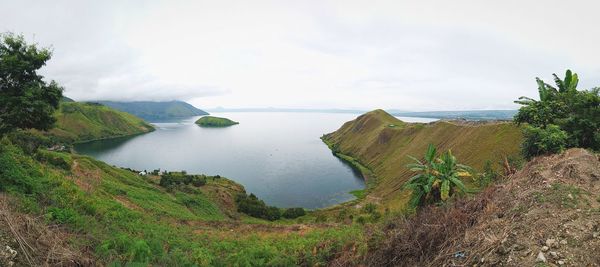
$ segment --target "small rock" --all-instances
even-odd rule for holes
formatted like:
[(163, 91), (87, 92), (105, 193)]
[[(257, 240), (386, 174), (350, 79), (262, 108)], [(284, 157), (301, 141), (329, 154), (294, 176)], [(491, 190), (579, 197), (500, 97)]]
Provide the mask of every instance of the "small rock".
[(573, 195), (570, 193), (566, 196), (570, 199), (574, 199)]
[(543, 263), (547, 262), (547, 261), (546, 257), (545, 257), (543, 252), (539, 252), (536, 258), (536, 262), (543, 262)]
[(593, 238), (598, 238), (600, 235), (598, 232), (595, 232), (592, 234)]
[(558, 258), (558, 256), (557, 252), (551, 251), (550, 254), (553, 258)]
[(559, 245), (557, 241), (555, 240), (557, 239), (547, 239), (545, 243), (546, 245), (547, 246), (553, 248), (557, 248)]
[(548, 246), (544, 246), (541, 248), (542, 252), (545, 252), (549, 250), (549, 247)]
[(566, 263), (562, 260), (559, 260), (557, 263), (560, 265), (564, 265)]
[(564, 239), (560, 241), (560, 244), (563, 245), (567, 245), (567, 240)]

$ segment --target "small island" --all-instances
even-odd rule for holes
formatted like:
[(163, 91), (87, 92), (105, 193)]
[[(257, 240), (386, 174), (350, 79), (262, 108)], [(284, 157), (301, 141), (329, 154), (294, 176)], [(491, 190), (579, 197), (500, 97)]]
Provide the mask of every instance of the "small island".
[(234, 125), (239, 124), (239, 122), (236, 122), (229, 119), (225, 118), (210, 116), (205, 116), (198, 119), (195, 123), (198, 125), (202, 127), (226, 127)]

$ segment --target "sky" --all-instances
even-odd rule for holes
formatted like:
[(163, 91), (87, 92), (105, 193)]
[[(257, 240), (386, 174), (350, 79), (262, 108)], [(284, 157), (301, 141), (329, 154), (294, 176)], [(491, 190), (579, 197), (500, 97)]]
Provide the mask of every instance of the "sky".
[(552, 72), (562, 75), (568, 67), (580, 75), (580, 90), (600, 85), (600, 30), (597, 19), (600, 1), (513, 0), (493, 1), (470, 0), (436, 1), (376, 1), (283, 1), (54, 1), (0, 0), (0, 31), (22, 34), (27, 40), (53, 49), (53, 57), (42, 71), (47, 80), (55, 80), (65, 87), (65, 95), (79, 101), (102, 100), (152, 100), (184, 100), (200, 108), (253, 108), (266, 107), (289, 108), (392, 109), (411, 111), (487, 109), (517, 109), (513, 101), (520, 96), (537, 96), (535, 76), (552, 82)]

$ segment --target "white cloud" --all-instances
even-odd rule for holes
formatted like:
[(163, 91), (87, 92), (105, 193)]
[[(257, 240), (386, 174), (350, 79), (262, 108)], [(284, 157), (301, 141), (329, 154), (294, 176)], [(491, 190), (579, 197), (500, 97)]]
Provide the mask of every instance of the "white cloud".
[(200, 107), (260, 107), (349, 108), (394, 108), (408, 110), (468, 109), (485, 108), (514, 108), (513, 100), (522, 95), (536, 95), (534, 76), (550, 79), (550, 74), (571, 68), (580, 73), (583, 88), (598, 85), (600, 53), (595, 50), (600, 40), (600, 29), (594, 23), (594, 13), (600, 6), (596, 1), (422, 1), (209, 1), (98, 2), (76, 1), (41, 2), (0, 2), (0, 30), (22, 33), (43, 44), (54, 44), (55, 54), (45, 71), (48, 77), (60, 81), (67, 89), (67, 94), (77, 99), (133, 99), (146, 100), (177, 99), (188, 100)]

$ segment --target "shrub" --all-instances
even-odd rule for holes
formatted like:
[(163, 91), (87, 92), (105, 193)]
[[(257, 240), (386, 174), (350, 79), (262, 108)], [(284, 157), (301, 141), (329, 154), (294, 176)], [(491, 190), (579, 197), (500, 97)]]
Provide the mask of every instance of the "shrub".
[(75, 222), (78, 215), (76, 211), (70, 208), (62, 208), (52, 207), (48, 209), (48, 211), (45, 217), (49, 220), (60, 224), (71, 224)]
[(524, 135), (525, 139), (522, 145), (522, 150), (525, 157), (530, 158), (539, 155), (558, 153), (562, 152), (568, 145), (568, 135), (565, 131), (561, 130), (559, 126), (555, 125), (549, 125), (545, 128), (541, 128), (529, 126), (524, 127)]
[(282, 215), (282, 217), (289, 219), (292, 219), (300, 217), (305, 215), (306, 213), (304, 209), (299, 207), (297, 208), (289, 208), (284, 211)]
[(180, 184), (187, 185), (192, 184), (193, 186), (200, 187), (206, 184), (206, 179), (207, 179), (205, 175), (189, 175), (184, 171), (182, 172), (169, 172), (162, 175), (159, 184), (164, 187), (170, 187), (176, 185), (182, 185)]
[(69, 154), (63, 153), (44, 150), (38, 150), (36, 157), (39, 161), (48, 163), (60, 168), (67, 170), (70, 170), (73, 162), (71, 157)]
[[(536, 78), (540, 100), (536, 100), (526, 97), (521, 97), (515, 103), (523, 105), (515, 116), (514, 121), (519, 124), (524, 123), (530, 124), (524, 129), (525, 141), (523, 148), (524, 157), (530, 158), (537, 155), (561, 152), (564, 148), (575, 147), (590, 148), (596, 150), (600, 150), (600, 87), (581, 91), (577, 90), (578, 80), (577, 74), (567, 70), (564, 79), (560, 79), (557, 75), (553, 73), (556, 87), (546, 83), (540, 79)], [(562, 130), (562, 133), (557, 130)]]
[(263, 201), (259, 199), (253, 194), (248, 195), (244, 193), (236, 195), (237, 210), (250, 216), (254, 217), (268, 220), (273, 221), (281, 218), (281, 212), (278, 207), (268, 206)]
[(376, 204), (372, 203), (369, 203), (365, 205), (364, 210), (364, 211), (368, 213), (372, 213), (375, 212), (377, 207)]

